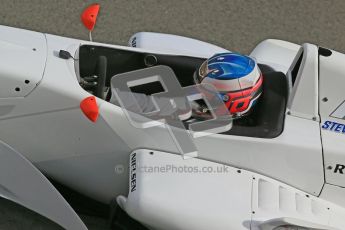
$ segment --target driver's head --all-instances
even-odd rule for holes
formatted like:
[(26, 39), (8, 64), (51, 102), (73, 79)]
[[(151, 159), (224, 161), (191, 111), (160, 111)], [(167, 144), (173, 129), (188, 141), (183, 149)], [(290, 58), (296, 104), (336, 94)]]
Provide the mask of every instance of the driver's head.
[(219, 92), (223, 100), (230, 112), (234, 117), (240, 117), (246, 114), (248, 114), (262, 93), (262, 87), (263, 77), (259, 69), (255, 60), (247, 56), (234, 53), (224, 53), (220, 54), (217, 54), (206, 60), (200, 67), (197, 76), (199, 83), (205, 83), (212, 84)]

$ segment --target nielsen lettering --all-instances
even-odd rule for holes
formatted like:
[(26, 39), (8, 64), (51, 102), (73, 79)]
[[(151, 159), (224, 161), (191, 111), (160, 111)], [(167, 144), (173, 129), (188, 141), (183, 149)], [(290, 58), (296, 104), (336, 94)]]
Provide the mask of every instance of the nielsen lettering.
[(131, 192), (137, 191), (136, 190), (137, 183), (136, 178), (137, 165), (136, 160), (136, 153), (133, 153), (131, 157), (131, 163), (130, 165), (131, 169), (130, 174), (131, 172), (130, 177), (130, 182)]

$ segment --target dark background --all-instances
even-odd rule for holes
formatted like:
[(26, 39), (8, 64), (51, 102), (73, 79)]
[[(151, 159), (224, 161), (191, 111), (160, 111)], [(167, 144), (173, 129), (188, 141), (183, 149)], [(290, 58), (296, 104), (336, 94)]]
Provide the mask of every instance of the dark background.
[[(115, 44), (126, 45), (130, 36), (136, 32), (147, 31), (177, 34), (207, 41), (231, 50), (247, 54), (261, 41), (267, 38), (276, 38), (293, 42), (300, 44), (309, 42), (340, 51), (345, 51), (345, 0), (266, 0), (247, 1), (239, 0), (149, 0), (110, 0), (108, 1), (98, 1), (101, 5), (101, 9), (97, 24), (93, 34), (94, 41)], [(0, 24), (69, 37), (88, 40), (88, 34), (80, 22), (80, 14), (83, 8), (94, 1), (68, 0), (6, 0), (0, 0)], [(0, 199), (0, 230), (29, 229), (60, 229), (58, 226), (21, 207)], [(105, 229), (107, 225), (105, 220), (98, 218), (82, 216), (90, 229)]]

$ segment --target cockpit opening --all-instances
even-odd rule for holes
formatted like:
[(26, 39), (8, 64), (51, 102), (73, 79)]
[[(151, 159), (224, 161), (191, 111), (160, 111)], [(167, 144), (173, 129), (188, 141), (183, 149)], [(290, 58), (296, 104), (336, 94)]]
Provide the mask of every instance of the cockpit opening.
[[(170, 67), (174, 72), (180, 84), (183, 87), (195, 84), (194, 77), (195, 72), (206, 59), (186, 56), (156, 54), (98, 46), (88, 45), (82, 45), (79, 50), (79, 62), (80, 84), (84, 89), (105, 100), (110, 101), (112, 95), (110, 87), (110, 82), (111, 78), (118, 74), (146, 68), (157, 65), (165, 65)], [(257, 103), (251, 114), (243, 118), (234, 120), (233, 127), (230, 131), (222, 134), (226, 135), (233, 135), (264, 138), (272, 138), (276, 137), (282, 133), (284, 128), (284, 122), (289, 86), (287, 78), (283, 73), (274, 71), (270, 66), (258, 64), (263, 76), (263, 92), (262, 96)], [(142, 93), (148, 95), (164, 91), (159, 82), (154, 82), (147, 85), (142, 85), (131, 89), (135, 92)]]

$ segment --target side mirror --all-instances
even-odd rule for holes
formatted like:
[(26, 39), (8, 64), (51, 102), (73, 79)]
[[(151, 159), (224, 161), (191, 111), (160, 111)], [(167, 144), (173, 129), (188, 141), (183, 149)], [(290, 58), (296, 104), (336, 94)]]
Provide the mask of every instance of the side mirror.
[(96, 23), (96, 20), (100, 9), (100, 5), (97, 3), (95, 4), (90, 5), (82, 12), (81, 16), (81, 20), (84, 25), (89, 31), (90, 41), (92, 41), (92, 37), (91, 33), (93, 30)]

